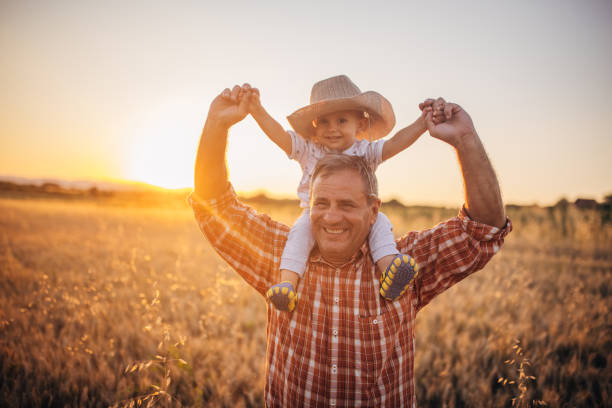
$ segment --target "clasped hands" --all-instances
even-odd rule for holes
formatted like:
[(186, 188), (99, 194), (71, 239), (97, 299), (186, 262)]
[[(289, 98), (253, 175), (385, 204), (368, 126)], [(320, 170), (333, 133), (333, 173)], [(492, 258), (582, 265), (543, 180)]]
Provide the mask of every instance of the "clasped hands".
[[(446, 101), (440, 97), (435, 99), (429, 98), (419, 104), (419, 108), (422, 112), (428, 130), (431, 136), (441, 140), (457, 148), (465, 137), (477, 136), (471, 117), (457, 104)], [(236, 123), (242, 120), (254, 109), (261, 108), (259, 90), (246, 83), (241, 86), (235, 85), (232, 89), (226, 88), (212, 101), (209, 111), (207, 122), (212, 121), (215, 126), (220, 126), (227, 130)]]

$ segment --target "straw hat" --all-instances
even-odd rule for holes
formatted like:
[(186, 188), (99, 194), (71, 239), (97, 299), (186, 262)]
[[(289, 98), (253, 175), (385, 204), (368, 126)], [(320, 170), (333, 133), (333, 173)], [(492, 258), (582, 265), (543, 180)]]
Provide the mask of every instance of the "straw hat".
[(378, 93), (373, 91), (362, 92), (346, 75), (339, 75), (315, 83), (312, 88), (310, 100), (310, 104), (296, 111), (287, 117), (289, 122), (296, 132), (307, 138), (313, 138), (315, 133), (313, 121), (320, 116), (338, 111), (355, 110), (366, 112), (370, 122), (369, 129), (357, 135), (358, 138), (373, 140), (381, 138), (388, 134), (395, 125), (395, 117), (392, 106), (388, 100)]

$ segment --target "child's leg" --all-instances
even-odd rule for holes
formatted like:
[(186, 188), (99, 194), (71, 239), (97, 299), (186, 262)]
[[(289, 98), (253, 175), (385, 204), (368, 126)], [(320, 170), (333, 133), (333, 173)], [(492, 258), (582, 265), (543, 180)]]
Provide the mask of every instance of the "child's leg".
[(371, 229), (369, 236), (369, 244), (373, 260), (374, 260), (380, 273), (384, 272), (399, 252), (397, 248), (392, 229), (392, 225), (388, 218), (380, 211), (376, 220)]
[(273, 286), (268, 290), (267, 295), (271, 302), (277, 309), (285, 311), (292, 311), (297, 300), (296, 289), (300, 279), (305, 270), (308, 257), (314, 245), (314, 240), (310, 223), (309, 211), (307, 208), (298, 219), (291, 229), (281, 259), (280, 269), (281, 275), (281, 282)]
[(291, 283), (294, 288), (297, 288), (297, 286), (301, 277), (300, 275), (293, 271), (286, 269), (282, 269), (280, 270), (281, 274), (281, 282), (287, 282)]
[(310, 222), (310, 216), (309, 209), (305, 209), (300, 217), (296, 220), (289, 233), (281, 258), (280, 269), (295, 272), (300, 278), (305, 270), (309, 255), (314, 245), (314, 239)]
[(394, 300), (403, 294), (408, 285), (417, 274), (418, 267), (415, 263), (414, 259), (406, 255), (400, 254), (397, 249), (391, 223), (383, 213), (379, 212), (377, 219), (370, 232), (369, 239), (369, 243), (372, 253), (372, 257), (376, 264), (381, 277), (381, 287), (380, 292), (382, 296), (389, 300)]

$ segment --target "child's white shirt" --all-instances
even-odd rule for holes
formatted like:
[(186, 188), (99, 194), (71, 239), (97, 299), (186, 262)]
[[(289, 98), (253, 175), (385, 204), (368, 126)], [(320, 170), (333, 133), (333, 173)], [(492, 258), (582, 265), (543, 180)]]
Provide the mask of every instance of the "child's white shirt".
[[(288, 132), (291, 136), (292, 150), (289, 158), (295, 160), (300, 164), (303, 173), (298, 188), (298, 196), (300, 200), (300, 206), (303, 208), (309, 208), (309, 191), (311, 178), (317, 162), (331, 150), (321, 145), (306, 139), (293, 131), (289, 130)], [(359, 140), (342, 152), (344, 154), (363, 157), (373, 172), (382, 161), (382, 151), (385, 140), (380, 139), (375, 141)]]

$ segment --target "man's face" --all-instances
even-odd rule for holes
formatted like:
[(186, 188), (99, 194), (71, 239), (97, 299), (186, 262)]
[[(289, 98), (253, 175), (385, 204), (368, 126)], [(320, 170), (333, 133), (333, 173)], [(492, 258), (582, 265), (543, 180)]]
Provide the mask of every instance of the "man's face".
[(371, 226), (376, 219), (380, 204), (380, 200), (373, 200), (369, 205), (365, 192), (363, 180), (357, 172), (352, 170), (342, 170), (338, 172), (318, 176), (312, 185), (310, 209), (311, 224), (314, 238), (324, 259), (336, 266), (347, 262), (366, 240)]

